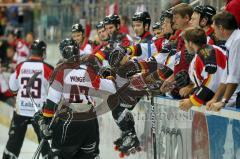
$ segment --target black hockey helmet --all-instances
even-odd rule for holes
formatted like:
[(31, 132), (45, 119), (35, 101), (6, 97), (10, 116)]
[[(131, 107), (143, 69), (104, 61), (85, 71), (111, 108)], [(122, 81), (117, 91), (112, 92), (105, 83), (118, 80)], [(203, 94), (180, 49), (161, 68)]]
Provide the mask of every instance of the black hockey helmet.
[(194, 9), (194, 12), (196, 12), (200, 14), (201, 16), (201, 18), (205, 18), (205, 16), (208, 20), (208, 24), (212, 24), (212, 18), (216, 13), (216, 9), (213, 7), (209, 5), (198, 5), (200, 6), (196, 6)]
[(47, 45), (46, 44), (44, 41), (38, 39), (36, 40), (35, 40), (31, 46), (31, 55), (37, 55), (43, 57), (45, 56), (46, 52)]
[(99, 21), (101, 22), (97, 23), (96, 28), (97, 30), (105, 27), (104, 22), (103, 21)]
[(148, 24), (150, 27), (151, 22), (151, 18), (149, 13), (146, 11), (142, 11), (144, 12), (137, 12), (133, 15), (132, 20), (133, 21), (142, 21), (144, 25), (145, 24)]
[(173, 16), (172, 11), (172, 9), (168, 9), (163, 11), (162, 10), (160, 17), (160, 22), (163, 22), (165, 18), (168, 18), (172, 20)]
[(156, 22), (152, 27), (153, 30), (157, 29), (161, 29), (161, 23), (160, 22)]
[(72, 31), (71, 29), (72, 33), (76, 32), (80, 32), (84, 33), (84, 29), (82, 25), (77, 23), (77, 24), (72, 25)]
[(216, 9), (213, 7), (209, 5), (203, 5), (205, 6), (201, 5), (199, 5), (195, 7), (194, 10), (194, 11), (200, 13), (198, 14), (202, 14), (200, 15), (204, 17), (207, 16), (205, 17), (210, 17), (210, 18), (214, 16), (216, 13)]
[(79, 55), (79, 47), (75, 45), (68, 45), (64, 47), (62, 53), (62, 57), (66, 59), (69, 59), (75, 56)]
[(203, 5), (200, 5), (196, 6), (193, 10), (193, 11), (198, 13), (202, 15), (203, 15), (204, 6)]
[(117, 26), (118, 25), (120, 25), (120, 19), (119, 15), (113, 14), (111, 15), (109, 15), (105, 17), (103, 21), (105, 25), (108, 24), (113, 24)]
[(203, 13), (204, 11), (204, 15), (210, 18), (211, 18), (216, 14), (216, 10), (213, 6), (207, 5), (205, 5), (204, 8)]
[[(77, 42), (74, 40), (69, 38), (65, 38), (67, 39), (62, 40), (59, 45), (59, 49), (61, 54), (63, 58), (68, 59), (72, 57), (74, 53), (74, 55), (80, 54), (79, 53), (79, 48)], [(77, 49), (77, 53), (74, 52), (73, 54), (73, 52), (71, 53), (66, 52), (70, 50), (69, 49), (67, 50), (64, 48), (68, 46), (75, 46), (73, 47)]]

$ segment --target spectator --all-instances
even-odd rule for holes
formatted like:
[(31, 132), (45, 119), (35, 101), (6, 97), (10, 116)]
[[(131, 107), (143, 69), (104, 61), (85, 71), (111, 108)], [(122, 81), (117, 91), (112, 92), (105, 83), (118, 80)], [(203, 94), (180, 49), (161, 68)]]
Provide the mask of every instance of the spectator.
[[(217, 92), (211, 101), (207, 103), (207, 108), (214, 111), (218, 111), (227, 104), (231, 97), (234, 93), (237, 87), (240, 82), (240, 71), (239, 67), (240, 59), (240, 52), (239, 54), (240, 46), (240, 31), (238, 28), (237, 22), (235, 18), (231, 13), (224, 11), (217, 14), (213, 17), (213, 26), (215, 33), (216, 36), (221, 40), (226, 40), (226, 44), (225, 45), (227, 50), (228, 62), (228, 69), (227, 76), (225, 81), (225, 85), (223, 84), (219, 86)], [(239, 101), (236, 101), (236, 103), (239, 107)], [(237, 99), (239, 99), (239, 92), (238, 95)]]
[[(18, 27), (18, 7), (16, 6), (11, 6), (7, 8), (6, 11), (6, 15), (10, 25), (14, 27)], [(15, 3), (15, 0), (8, 0), (8, 3)]]
[(5, 30), (7, 22), (7, 20), (4, 12), (4, 8), (0, 8), (0, 37), (4, 35)]
[(26, 41), (20, 38), (21, 36), (21, 31), (17, 29), (13, 30), (15, 31), (11, 31), (9, 32), (7, 37), (9, 45), (10, 45), (16, 48), (16, 53), (14, 57), (14, 61), (17, 65), (18, 64), (23, 61), (26, 60), (26, 59), (29, 54), (29, 47), (26, 42)]
[(25, 39), (26, 41), (28, 46), (31, 46), (34, 40), (34, 37), (32, 32), (30, 32), (26, 34), (26, 38)]

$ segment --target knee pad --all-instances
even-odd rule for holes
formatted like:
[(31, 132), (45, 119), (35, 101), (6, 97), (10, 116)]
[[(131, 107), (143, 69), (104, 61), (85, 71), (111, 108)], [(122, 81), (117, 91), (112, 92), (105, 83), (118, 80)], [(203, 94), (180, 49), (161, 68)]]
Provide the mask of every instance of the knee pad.
[(122, 131), (125, 131), (134, 129), (134, 124), (135, 124), (133, 115), (132, 114), (128, 109), (126, 109), (120, 114), (119, 115), (116, 121), (117, 125), (119, 126)]

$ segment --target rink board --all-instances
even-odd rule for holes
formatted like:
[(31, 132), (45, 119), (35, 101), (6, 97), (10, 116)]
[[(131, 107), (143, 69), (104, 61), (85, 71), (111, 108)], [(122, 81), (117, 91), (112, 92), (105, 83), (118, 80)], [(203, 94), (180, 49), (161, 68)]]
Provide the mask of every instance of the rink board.
[[(178, 109), (178, 101), (158, 97), (154, 99), (155, 104), (154, 104), (156, 120), (156, 134), (157, 158), (162, 159), (235, 159), (240, 158), (240, 111), (233, 109), (229, 110), (225, 109), (217, 113), (207, 112), (203, 106), (199, 108), (195, 107), (189, 112), (183, 112)], [(143, 99), (135, 108), (132, 112), (135, 120), (135, 125), (137, 133), (142, 145), (143, 151), (134, 155), (127, 157), (130, 159), (153, 159), (153, 149), (151, 128), (152, 126), (151, 105), (149, 99)], [(115, 123), (110, 112), (109, 112), (99, 117), (100, 131), (101, 136), (100, 147), (102, 158), (118, 158), (118, 152), (114, 151), (112, 143), (121, 134)], [(9, 124), (12, 112), (12, 108), (3, 103), (0, 103), (0, 122), (5, 125)], [(35, 141), (37, 140), (30, 127), (27, 137)]]

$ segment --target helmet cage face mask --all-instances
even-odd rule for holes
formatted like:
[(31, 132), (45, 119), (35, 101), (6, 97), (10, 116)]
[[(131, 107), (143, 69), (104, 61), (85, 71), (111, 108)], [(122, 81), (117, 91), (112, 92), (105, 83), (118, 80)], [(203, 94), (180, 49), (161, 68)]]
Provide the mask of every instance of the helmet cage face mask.
[(73, 45), (67, 45), (69, 46), (65, 46), (63, 49), (62, 54), (63, 58), (68, 59), (72, 59), (74, 61), (75, 60), (74, 57), (79, 55), (79, 48), (77, 46)]

